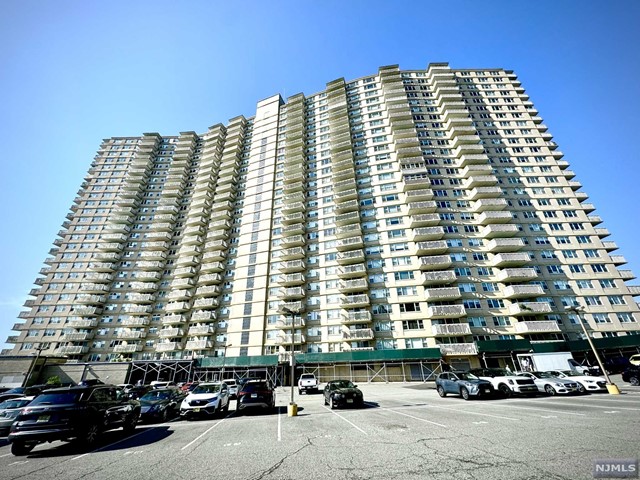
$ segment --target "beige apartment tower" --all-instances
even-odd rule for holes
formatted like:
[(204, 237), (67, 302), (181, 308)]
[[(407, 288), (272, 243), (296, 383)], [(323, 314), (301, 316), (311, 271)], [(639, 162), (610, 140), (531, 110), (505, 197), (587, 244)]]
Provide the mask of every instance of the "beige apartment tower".
[(501, 69), (452, 69), (446, 64), (432, 64), (425, 70), (401, 70), (396, 66), (381, 67), (376, 74), (351, 81), (336, 79), (315, 95), (274, 96), (258, 102), (255, 116), (212, 126), (206, 133), (184, 132), (167, 138), (156, 133), (104, 139), (33, 289), (4, 354), (63, 356), (81, 362), (130, 361), (194, 361), (201, 365), (279, 365), (293, 349), (302, 365), (368, 365), (375, 372), (407, 362), (447, 362), (456, 366), (508, 364), (516, 352), (587, 351), (577, 316), (565, 308), (581, 304), (588, 330), (602, 351), (637, 351), (640, 344), (639, 286), (626, 285), (633, 272), (618, 268), (625, 263), (594, 210), (513, 71)]

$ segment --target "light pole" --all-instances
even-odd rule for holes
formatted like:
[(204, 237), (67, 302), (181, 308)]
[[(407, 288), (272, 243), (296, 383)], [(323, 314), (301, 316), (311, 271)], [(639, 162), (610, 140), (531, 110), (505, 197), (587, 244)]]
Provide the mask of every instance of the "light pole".
[(608, 392), (612, 394), (618, 394), (620, 393), (616, 385), (612, 383), (596, 349), (590, 334), (588, 332), (585, 325), (585, 319), (583, 315), (585, 308), (581, 305), (574, 305), (572, 306), (566, 307), (566, 310), (575, 313), (585, 336), (600, 368), (606, 380)]
[(291, 379), (290, 401), (288, 412), (288, 416), (297, 416), (297, 406), (294, 401), (295, 375), (295, 359), (294, 355), (295, 343), (295, 316), (298, 312), (291, 309), (283, 305), (280, 310), (286, 316), (291, 318), (291, 349), (290, 360), (291, 370), (290, 375)]
[(220, 380), (222, 381), (224, 379), (224, 375), (226, 363), (227, 352), (227, 348), (233, 346), (232, 344), (225, 344), (224, 350), (223, 359), (222, 369), (221, 376)]
[(45, 347), (41, 344), (43, 343), (38, 343), (36, 347), (35, 346), (36, 354), (35, 358), (31, 364), (25, 377), (25, 379), (24, 386), (28, 386), (28, 384), (31, 378), (30, 378), (37, 365), (41, 352), (44, 348)]

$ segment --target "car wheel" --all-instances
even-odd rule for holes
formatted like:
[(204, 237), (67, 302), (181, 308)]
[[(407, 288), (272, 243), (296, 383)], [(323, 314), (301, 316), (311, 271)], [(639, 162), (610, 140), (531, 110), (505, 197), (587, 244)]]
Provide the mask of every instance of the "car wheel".
[(461, 395), (464, 400), (468, 400), (470, 399), (470, 395), (468, 390), (466, 387), (462, 387), (460, 391), (460, 393)]
[(83, 434), (81, 439), (83, 444), (84, 444), (85, 448), (92, 448), (97, 441), (99, 433), (100, 433), (100, 429), (98, 424), (92, 423), (86, 429)]
[(543, 388), (548, 395), (553, 396), (557, 393), (556, 392), (553, 386), (548, 384)]
[(506, 398), (507, 398), (511, 397), (512, 393), (511, 389), (505, 384), (500, 384), (502, 385), (499, 385), (498, 389), (502, 396), (503, 396)]
[(15, 441), (11, 443), (11, 453), (15, 456), (23, 456), (27, 454), (35, 447), (35, 443), (28, 443), (20, 441)]
[(437, 389), (437, 391), (440, 397), (446, 397), (446, 393), (443, 387), (442, 386), (438, 386)]
[(335, 409), (337, 406), (333, 397), (330, 397), (329, 404), (329, 405), (331, 409)]
[(123, 426), (123, 431), (128, 434), (133, 433), (135, 429), (139, 419), (139, 415), (135, 414), (132, 414), (125, 419)]
[(629, 380), (629, 383), (634, 386), (636, 386), (640, 385), (640, 381), (638, 377), (634, 376), (631, 376)]
[(323, 393), (323, 404), (325, 407), (328, 403), (325, 395)]
[(298, 395), (302, 395), (302, 390), (300, 389), (298, 389)]
[(227, 402), (223, 409), (223, 412), (228, 412), (229, 408), (229, 400), (227, 400)]
[(163, 422), (163, 423), (168, 421), (170, 416), (169, 413), (169, 409), (167, 408), (164, 409), (161, 415), (161, 422)]
[(581, 393), (581, 394), (586, 392), (586, 389), (583, 384), (579, 383), (578, 384), (578, 392)]

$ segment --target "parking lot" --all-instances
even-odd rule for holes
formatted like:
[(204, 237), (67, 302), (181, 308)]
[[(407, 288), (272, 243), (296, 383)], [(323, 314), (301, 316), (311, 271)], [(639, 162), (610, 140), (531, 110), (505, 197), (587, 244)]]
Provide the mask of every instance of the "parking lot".
[(26, 457), (13, 457), (5, 440), (0, 443), (0, 479), (7, 479), (168, 479), (335, 479), (582, 479), (591, 478), (594, 459), (613, 458), (638, 458), (640, 450), (640, 387), (633, 387), (613, 376), (622, 391), (621, 395), (595, 394), (581, 396), (521, 398), (464, 401), (457, 397), (440, 398), (431, 383), (360, 384), (367, 405), (362, 409), (332, 410), (324, 406), (322, 394), (295, 396), (299, 409), (297, 417), (287, 417), (288, 388), (278, 388), (277, 410), (270, 414), (237, 415), (232, 400), (230, 412), (218, 418), (192, 421), (176, 420), (159, 424), (140, 425), (133, 435), (126, 436), (121, 430), (106, 432), (95, 450), (86, 452), (73, 443), (56, 442), (38, 446)]

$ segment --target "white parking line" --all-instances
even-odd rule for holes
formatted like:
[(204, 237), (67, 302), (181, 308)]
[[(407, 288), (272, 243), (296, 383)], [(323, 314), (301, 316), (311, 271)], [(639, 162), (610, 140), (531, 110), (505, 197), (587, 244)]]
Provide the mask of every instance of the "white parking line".
[(229, 414), (219, 421), (217, 422), (200, 435), (186, 445), (181, 448), (181, 450), (184, 450), (190, 446), (208, 433), (223, 422), (224, 422), (228, 417), (234, 413), (230, 414)]
[(397, 410), (385, 409), (388, 411), (401, 415), (406, 416), (413, 419), (428, 423), (445, 428), (449, 428), (445, 425), (441, 424), (411, 415), (396, 411)]
[(281, 441), (281, 420), (282, 412), (280, 408), (278, 410), (278, 415), (277, 434), (277, 440), (280, 441)]
[(367, 432), (366, 432), (345, 418), (337, 413), (326, 406), (324, 406), (324, 408), (335, 415), (351, 425), (362, 433), (366, 435), (367, 435)]
[[(597, 408), (602, 409), (607, 408), (611, 408), (611, 405), (607, 405), (587, 404), (578, 404), (574, 403), (562, 402), (561, 405), (566, 406), (576, 406), (582, 408), (588, 407), (589, 408)], [(640, 408), (622, 407), (620, 407), (616, 406), (617, 409), (623, 410), (640, 411)]]
[(127, 437), (118, 441), (105, 446), (87, 453), (72, 458), (69, 460), (76, 460), (88, 455), (92, 453), (98, 452), (109, 448), (113, 446), (131, 439), (135, 438), (148, 432), (159, 427), (152, 427), (151, 429), (142, 431), (132, 436)]
[(561, 414), (581, 416), (587, 415), (583, 413), (571, 412), (566, 412), (559, 410), (548, 409), (542, 408), (527, 407), (523, 407), (515, 405), (510, 405), (502, 403), (498, 406), (525, 410), (531, 410), (543, 412), (548, 412), (556, 414)]
[(475, 415), (486, 416), (488, 417), (502, 419), (516, 421), (520, 421), (520, 419), (516, 418), (502, 416), (489, 414), (485, 414), (477, 412), (462, 410), (455, 408), (451, 408), (432, 405), (428, 405), (429, 408), (436, 408), (456, 411), (454, 412), (465, 413)]

